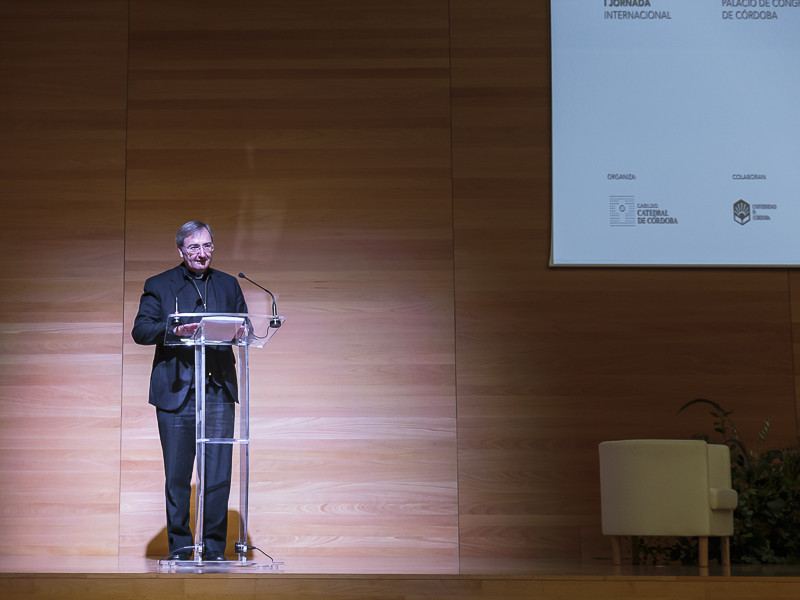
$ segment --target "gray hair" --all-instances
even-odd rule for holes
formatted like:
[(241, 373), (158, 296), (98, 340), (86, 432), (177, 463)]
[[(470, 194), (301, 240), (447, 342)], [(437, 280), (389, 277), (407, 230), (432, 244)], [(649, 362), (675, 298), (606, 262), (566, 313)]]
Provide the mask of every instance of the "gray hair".
[(175, 238), (175, 242), (179, 248), (183, 247), (184, 242), (186, 238), (197, 233), (203, 229), (207, 230), (213, 243), (214, 236), (210, 226), (200, 221), (194, 220), (186, 223), (180, 228)]

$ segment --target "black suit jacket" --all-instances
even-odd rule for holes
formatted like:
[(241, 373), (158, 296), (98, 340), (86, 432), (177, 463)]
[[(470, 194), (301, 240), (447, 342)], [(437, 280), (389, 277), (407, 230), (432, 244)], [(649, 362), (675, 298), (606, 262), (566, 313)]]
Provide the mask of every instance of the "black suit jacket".
[[(161, 409), (175, 410), (180, 407), (194, 387), (194, 348), (185, 346), (164, 346), (164, 340), (168, 315), (176, 312), (176, 298), (179, 312), (214, 312), (247, 313), (247, 308), (241, 288), (235, 277), (210, 268), (203, 279), (193, 281), (194, 277), (182, 263), (174, 268), (154, 276), (146, 280), (132, 331), (132, 339), (139, 344), (156, 346), (150, 381), (149, 402)], [(237, 379), (233, 349), (228, 346), (210, 347), (206, 347), (206, 367), (212, 379), (226, 388), (234, 402), (238, 399)]]

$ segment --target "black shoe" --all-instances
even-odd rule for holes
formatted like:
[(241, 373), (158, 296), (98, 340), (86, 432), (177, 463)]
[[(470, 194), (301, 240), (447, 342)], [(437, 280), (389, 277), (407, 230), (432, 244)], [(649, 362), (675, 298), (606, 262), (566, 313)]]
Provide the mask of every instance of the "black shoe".
[(192, 560), (193, 550), (182, 549), (174, 552), (171, 556), (172, 560), (181, 561), (187, 561)]
[(225, 561), (226, 559), (222, 552), (214, 551), (206, 551), (203, 555), (203, 561), (210, 561), (216, 562)]

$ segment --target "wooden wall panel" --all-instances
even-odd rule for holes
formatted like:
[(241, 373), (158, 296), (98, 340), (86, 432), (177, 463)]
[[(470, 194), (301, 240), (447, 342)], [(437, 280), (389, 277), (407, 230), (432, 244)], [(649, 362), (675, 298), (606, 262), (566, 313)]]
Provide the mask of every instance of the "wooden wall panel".
[[(674, 416), (682, 403), (703, 395), (730, 408), (748, 444), (769, 416), (771, 443), (789, 443), (797, 436), (796, 276), (785, 270), (549, 269), (550, 217), (549, 45), (547, 1), (462, 0), (158, 2), (154, 0), (2, 3), (1, 194), (7, 227), (0, 239), (2, 302), (0, 309), (0, 543), (0, 553), (159, 555), (165, 552), (162, 466), (153, 409), (145, 402), (152, 349), (133, 345), (129, 334), (145, 277), (175, 265), (174, 231), (191, 217), (209, 221), (217, 234), (215, 266), (232, 273), (243, 272), (274, 291), (287, 323), (267, 349), (253, 352), (253, 472), (250, 541), (298, 571), (512, 572), (549, 559), (585, 560), (610, 555), (600, 531), (596, 443), (626, 437), (685, 437), (712, 429), (705, 410)], [(244, 282), (251, 311), (270, 310), (263, 293)]]
[(700, 408), (676, 418), (675, 412), (683, 403), (697, 397), (711, 398), (730, 408), (747, 441), (753, 443), (765, 417), (772, 417), (771, 442), (789, 443), (795, 435), (795, 403), (786, 270), (552, 269), (548, 267), (550, 212), (549, 16), (546, 2), (455, 0), (451, 10), (456, 302), (460, 544), (462, 572), (529, 568), (533, 562), (551, 558), (577, 560), (611, 556), (608, 544), (600, 535), (597, 443), (603, 440), (636, 437), (683, 437), (712, 432), (712, 419)]
[[(191, 218), (205, 219), (216, 229), (216, 266), (234, 274), (240, 271), (274, 291), (287, 322), (268, 348), (252, 353), (252, 471), (250, 529), (253, 544), (297, 567), (299, 561), (350, 557), (355, 570), (377, 554), (393, 560), (391, 570), (457, 571), (457, 530), (450, 136), (447, 2), (219, 2), (132, 2), (127, 180), (126, 331), (130, 328), (144, 277), (177, 263), (172, 239), (179, 224)], [(160, 462), (153, 410), (145, 406), (150, 348), (138, 348), (126, 339), (122, 487), (122, 554), (135, 555), (165, 552)], [(269, 310), (263, 292), (243, 282), (251, 311)]]
[(0, 7), (0, 38), (2, 42), (0, 81), (0, 196), (3, 208), (3, 234), (0, 238), (0, 443), (0, 554), (117, 554), (118, 527), (122, 269), (125, 126), (125, 83), (127, 2), (63, 2), (3, 3)]

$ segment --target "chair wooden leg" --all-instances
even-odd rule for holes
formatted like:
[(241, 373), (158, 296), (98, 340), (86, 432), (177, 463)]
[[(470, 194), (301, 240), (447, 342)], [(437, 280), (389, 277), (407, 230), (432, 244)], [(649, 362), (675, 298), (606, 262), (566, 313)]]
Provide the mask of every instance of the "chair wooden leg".
[(730, 540), (729, 536), (723, 536), (721, 539), (721, 561), (723, 566), (730, 566)]
[(699, 559), (699, 567), (708, 567), (708, 556), (709, 540), (708, 536), (700, 536), (699, 539), (698, 549)]
[(612, 559), (614, 565), (622, 565), (621, 535), (620, 537), (615, 535), (611, 537), (612, 547)]

